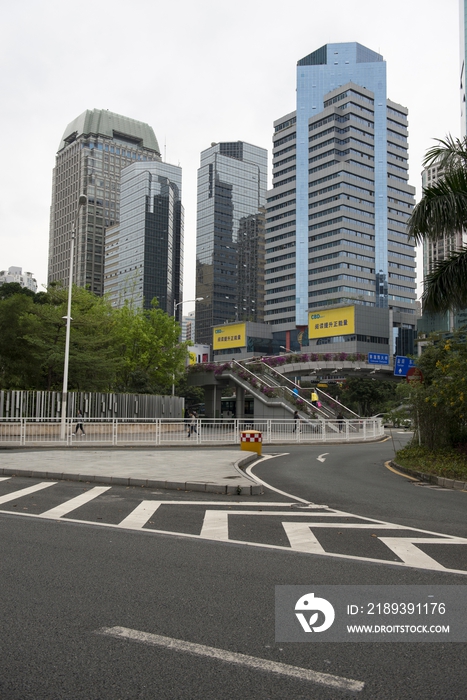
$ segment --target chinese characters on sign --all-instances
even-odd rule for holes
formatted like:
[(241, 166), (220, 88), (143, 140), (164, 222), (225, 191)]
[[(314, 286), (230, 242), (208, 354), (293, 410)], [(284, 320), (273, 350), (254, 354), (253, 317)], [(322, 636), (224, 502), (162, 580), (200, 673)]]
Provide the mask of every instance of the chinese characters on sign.
[(314, 328), (317, 329), (324, 329), (341, 327), (345, 327), (349, 324), (348, 323), (347, 319), (343, 319), (343, 320), (318, 323), (315, 323)]
[(394, 376), (406, 377), (408, 372), (409, 368), (415, 366), (415, 361), (405, 356), (396, 356), (394, 364)]
[(214, 350), (244, 347), (247, 345), (246, 334), (246, 323), (237, 323), (223, 326), (218, 326), (213, 328), (213, 346)]
[(346, 306), (332, 309), (310, 312), (308, 325), (309, 333), (309, 338), (321, 338), (331, 336), (355, 334), (355, 306)]

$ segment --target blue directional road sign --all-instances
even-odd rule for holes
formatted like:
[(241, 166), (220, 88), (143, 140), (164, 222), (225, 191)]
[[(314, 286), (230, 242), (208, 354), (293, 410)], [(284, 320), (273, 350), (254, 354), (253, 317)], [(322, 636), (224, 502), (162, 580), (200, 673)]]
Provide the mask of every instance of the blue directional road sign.
[(415, 366), (415, 361), (405, 356), (396, 356), (394, 364), (394, 376), (407, 377), (407, 372), (410, 367)]
[(379, 353), (368, 353), (368, 363), (371, 364), (385, 365), (389, 365), (389, 354)]

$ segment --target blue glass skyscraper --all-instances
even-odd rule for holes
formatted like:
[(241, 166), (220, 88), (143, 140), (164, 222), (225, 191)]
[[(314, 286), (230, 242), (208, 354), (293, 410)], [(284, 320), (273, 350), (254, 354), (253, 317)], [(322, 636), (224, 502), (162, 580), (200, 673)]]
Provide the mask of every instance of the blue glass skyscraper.
[(381, 55), (357, 43), (326, 44), (297, 62), (297, 109), (275, 121), (273, 143), (273, 186), (267, 195), (266, 250), (265, 280), (266, 284), (265, 320), (279, 331), (308, 325), (308, 310), (331, 305), (358, 304), (391, 310), (401, 316), (397, 322), (402, 326), (415, 326), (415, 249), (407, 239), (406, 222), (414, 203), (414, 189), (408, 183), (407, 109), (387, 99), (386, 80), (386, 64)]

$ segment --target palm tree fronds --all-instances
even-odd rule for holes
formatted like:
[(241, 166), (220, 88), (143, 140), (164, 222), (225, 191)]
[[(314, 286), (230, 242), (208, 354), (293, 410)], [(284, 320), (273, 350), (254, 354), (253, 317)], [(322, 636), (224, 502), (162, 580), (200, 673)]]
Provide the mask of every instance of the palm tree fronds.
[(427, 167), (437, 164), (441, 169), (448, 173), (451, 169), (456, 169), (460, 166), (464, 168), (467, 164), (467, 139), (454, 138), (448, 134), (445, 139), (435, 139), (438, 143), (427, 151), (422, 164)]
[(462, 309), (467, 308), (467, 246), (452, 254), (447, 258), (436, 263), (433, 271), (426, 277), (425, 284), (425, 290), (422, 297), (423, 309), (430, 312), (442, 312), (452, 308)]
[(409, 237), (413, 237), (417, 243), (427, 240), (435, 240), (441, 238), (445, 235), (450, 235), (467, 227), (467, 170), (462, 167), (458, 167), (446, 174), (442, 180), (424, 189), (422, 199), (414, 208), (407, 224)]

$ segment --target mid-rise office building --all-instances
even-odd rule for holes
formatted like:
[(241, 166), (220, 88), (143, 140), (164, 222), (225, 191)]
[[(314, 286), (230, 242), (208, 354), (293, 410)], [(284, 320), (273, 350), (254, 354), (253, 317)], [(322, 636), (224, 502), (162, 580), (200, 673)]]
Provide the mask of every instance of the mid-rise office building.
[(196, 304), (196, 342), (204, 344), (212, 344), (212, 327), (227, 321), (241, 321), (262, 322), (264, 305), (264, 238), (265, 198), (267, 183), (267, 150), (241, 141), (214, 144), (201, 153), (201, 165), (198, 171), (196, 297), (203, 299)]
[[(284, 334), (284, 344), (290, 347), (294, 339), (306, 344), (310, 312), (332, 306), (358, 305), (390, 310), (393, 327), (371, 345), (358, 347), (362, 351), (375, 350), (377, 345), (395, 344), (399, 328), (413, 331), (417, 325), (415, 249), (407, 238), (406, 223), (414, 204), (414, 188), (408, 184), (408, 109), (386, 98), (386, 64), (382, 56), (357, 43), (327, 44), (297, 62), (296, 109), (274, 122), (273, 149), (273, 187), (267, 194), (265, 297), (265, 321), (274, 326), (275, 335)], [(313, 342), (338, 344), (332, 350), (348, 350), (358, 339), (358, 330), (352, 336), (324, 334)]]
[(127, 301), (137, 307), (150, 308), (152, 301), (155, 297), (160, 308), (168, 314), (178, 316), (182, 306), (175, 307), (182, 299), (183, 267), (183, 209), (181, 201), (182, 172), (180, 167), (160, 162), (137, 162), (121, 170), (120, 223), (106, 230), (105, 243), (105, 274), (104, 289), (114, 306), (121, 307)]
[[(67, 284), (69, 277), (71, 234), (76, 217), (76, 239), (73, 276), (75, 284), (89, 289), (100, 296), (103, 292), (104, 278), (104, 233), (107, 228), (119, 222), (120, 190), (120, 174), (122, 169), (133, 162), (144, 161), (160, 161), (160, 150), (153, 129), (147, 124), (104, 110), (87, 110), (68, 125), (59, 144), (53, 176), (49, 240), (48, 282), (57, 281)], [(77, 219), (79, 197), (82, 193), (87, 196), (87, 205), (81, 208)]]
[(192, 311), (182, 317), (181, 324), (182, 331), (181, 335), (182, 341), (190, 341), (195, 342), (195, 326), (196, 318), (195, 313), (196, 312)]

